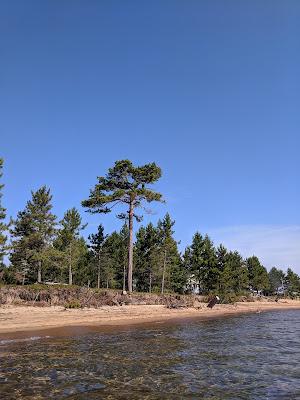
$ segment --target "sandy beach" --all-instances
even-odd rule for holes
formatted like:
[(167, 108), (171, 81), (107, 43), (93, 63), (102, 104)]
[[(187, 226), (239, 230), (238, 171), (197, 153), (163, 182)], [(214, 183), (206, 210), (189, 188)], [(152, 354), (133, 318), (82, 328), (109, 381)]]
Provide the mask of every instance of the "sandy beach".
[(217, 305), (212, 309), (207, 308), (207, 304), (199, 303), (197, 308), (191, 308), (169, 309), (161, 305), (142, 305), (106, 306), (96, 309), (91, 308), (77, 309), (66, 309), (63, 307), (48, 307), (16, 306), (8, 305), (0, 307), (0, 333), (6, 336), (10, 333), (15, 333), (44, 330), (53, 328), (76, 327), (91, 327), (128, 326), (134, 324), (140, 324), (158, 322), (164, 322), (174, 320), (190, 318), (197, 318), (201, 319), (212, 318), (216, 318), (243, 313), (257, 313), (266, 311), (296, 309), (300, 309), (300, 301), (292, 300), (280, 300), (279, 302), (261, 301), (245, 303), (236, 303), (232, 305)]

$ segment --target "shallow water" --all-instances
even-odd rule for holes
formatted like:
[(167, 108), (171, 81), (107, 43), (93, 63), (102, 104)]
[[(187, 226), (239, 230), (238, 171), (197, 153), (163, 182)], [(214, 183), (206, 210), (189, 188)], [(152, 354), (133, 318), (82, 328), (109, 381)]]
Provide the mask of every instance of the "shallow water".
[(239, 316), (210, 321), (192, 321), (169, 325), (156, 324), (143, 329), (138, 327), (127, 330), (117, 329), (112, 333), (95, 332), (84, 335), (69, 337), (36, 337), (12, 341), (4, 340), (0, 345), (0, 399), (178, 399), (252, 399), (300, 399), (300, 310), (291, 310)]

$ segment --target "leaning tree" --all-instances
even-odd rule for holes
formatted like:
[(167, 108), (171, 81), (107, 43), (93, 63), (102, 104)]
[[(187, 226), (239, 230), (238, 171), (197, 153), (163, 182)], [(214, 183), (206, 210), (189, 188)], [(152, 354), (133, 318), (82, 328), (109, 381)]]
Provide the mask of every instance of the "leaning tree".
[(127, 213), (118, 214), (118, 218), (128, 219), (129, 226), (128, 266), (128, 291), (132, 292), (133, 251), (133, 220), (141, 221), (141, 217), (135, 214), (135, 209), (142, 206), (143, 201), (149, 202), (156, 201), (162, 201), (162, 195), (145, 186), (156, 182), (161, 176), (161, 169), (155, 163), (151, 163), (141, 166), (136, 167), (128, 160), (115, 161), (115, 165), (109, 169), (105, 177), (98, 177), (98, 182), (90, 192), (90, 197), (86, 200), (82, 201), (82, 206), (86, 208), (89, 213), (107, 213), (111, 212), (112, 208), (119, 204), (125, 204), (128, 208)]

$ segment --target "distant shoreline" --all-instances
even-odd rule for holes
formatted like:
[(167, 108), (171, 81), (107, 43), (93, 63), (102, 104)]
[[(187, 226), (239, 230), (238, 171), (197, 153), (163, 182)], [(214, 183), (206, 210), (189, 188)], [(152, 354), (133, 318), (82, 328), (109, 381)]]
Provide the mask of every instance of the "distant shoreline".
[(33, 334), (42, 333), (44, 336), (47, 332), (54, 336), (70, 336), (75, 333), (84, 333), (94, 331), (111, 331), (117, 328), (124, 328), (136, 325), (142, 326), (152, 324), (176, 322), (194, 319), (200, 320), (213, 319), (237, 315), (247, 313), (258, 313), (266, 311), (300, 309), (300, 300), (281, 300), (278, 302), (268, 302), (264, 301), (250, 302), (240, 302), (232, 305), (226, 304), (221, 304), (217, 305), (212, 309), (207, 308), (207, 304), (201, 303), (198, 308), (189, 308), (169, 309), (162, 305), (135, 305), (113, 306), (104, 306), (99, 308), (69, 309), (60, 306), (46, 307), (20, 306), (7, 305), (0, 307), (0, 339), (16, 337), (27, 337)]

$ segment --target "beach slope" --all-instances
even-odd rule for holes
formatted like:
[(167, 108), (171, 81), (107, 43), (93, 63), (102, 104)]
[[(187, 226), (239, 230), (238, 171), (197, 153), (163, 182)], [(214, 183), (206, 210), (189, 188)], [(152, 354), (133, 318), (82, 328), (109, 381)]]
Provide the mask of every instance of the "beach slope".
[(139, 305), (105, 306), (98, 308), (66, 309), (60, 306), (45, 307), (23, 306), (18, 306), (8, 305), (0, 307), (0, 334), (27, 331), (31, 331), (76, 326), (92, 326), (96, 327), (119, 326), (125, 326), (135, 324), (141, 324), (155, 322), (161, 322), (179, 319), (194, 318), (204, 319), (209, 318), (216, 318), (243, 313), (259, 313), (265, 311), (295, 309), (300, 309), (300, 301), (292, 300), (281, 300), (278, 302), (263, 301), (234, 303), (233, 305), (223, 304), (216, 305), (213, 309), (209, 309), (205, 303), (198, 303), (197, 307), (191, 308), (186, 308), (170, 309), (162, 305)]

